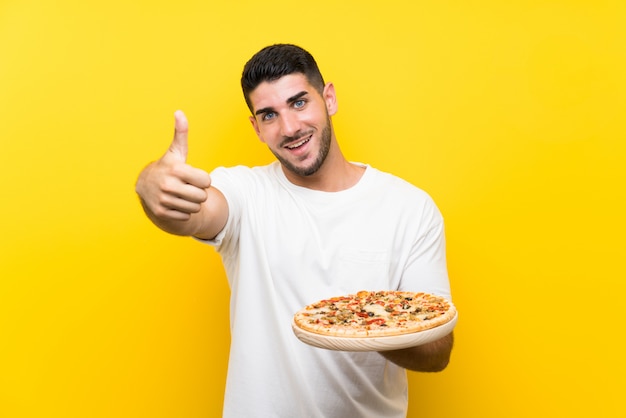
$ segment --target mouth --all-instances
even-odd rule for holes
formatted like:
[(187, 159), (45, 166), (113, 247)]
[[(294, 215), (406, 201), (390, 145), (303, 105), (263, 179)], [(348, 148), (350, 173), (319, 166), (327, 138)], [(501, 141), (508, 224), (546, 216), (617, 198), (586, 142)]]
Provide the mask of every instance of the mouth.
[(286, 145), (284, 147), (290, 150), (295, 150), (301, 147), (310, 141), (311, 137), (311, 135), (310, 135), (306, 137), (299, 140), (299, 141)]

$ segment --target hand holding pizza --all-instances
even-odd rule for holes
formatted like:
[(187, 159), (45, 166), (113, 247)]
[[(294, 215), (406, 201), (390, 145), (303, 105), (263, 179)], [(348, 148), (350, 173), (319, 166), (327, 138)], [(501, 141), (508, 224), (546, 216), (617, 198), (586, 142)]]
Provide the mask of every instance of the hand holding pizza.
[[(175, 116), (175, 131), (173, 140), (167, 152), (158, 160), (150, 164), (141, 172), (136, 185), (136, 190), (142, 201), (144, 208), (153, 221), (158, 224), (169, 223), (173, 221), (186, 221), (190, 219), (192, 214), (199, 212), (203, 203), (207, 200), (207, 191), (211, 183), (210, 175), (205, 171), (191, 166), (186, 163), (188, 151), (188, 123), (186, 117), (182, 111), (176, 111)], [(179, 232), (167, 227), (173, 233)]]

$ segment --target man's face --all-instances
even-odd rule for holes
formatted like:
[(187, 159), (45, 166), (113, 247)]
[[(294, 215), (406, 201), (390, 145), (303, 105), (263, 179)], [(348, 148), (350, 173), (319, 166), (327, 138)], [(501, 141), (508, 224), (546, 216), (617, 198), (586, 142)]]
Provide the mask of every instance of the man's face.
[(249, 95), (254, 115), (250, 119), (258, 136), (268, 147), (286, 169), (298, 176), (309, 176), (317, 172), (325, 160), (331, 147), (332, 133), (330, 118), (336, 111), (335, 91), (331, 83), (326, 86), (322, 95), (310, 84), (304, 75), (296, 73), (282, 77), (275, 81), (262, 83)]

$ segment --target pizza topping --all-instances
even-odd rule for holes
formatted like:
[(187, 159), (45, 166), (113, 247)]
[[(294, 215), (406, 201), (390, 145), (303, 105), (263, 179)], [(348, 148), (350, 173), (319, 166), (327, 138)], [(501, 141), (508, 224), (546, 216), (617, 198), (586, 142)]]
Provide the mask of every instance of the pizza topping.
[(329, 335), (352, 337), (395, 335), (426, 330), (443, 324), (451, 320), (456, 313), (454, 306), (444, 298), (430, 294), (398, 291), (361, 291), (356, 294), (331, 298), (309, 305), (294, 315), (294, 322), (301, 328), (312, 332)]

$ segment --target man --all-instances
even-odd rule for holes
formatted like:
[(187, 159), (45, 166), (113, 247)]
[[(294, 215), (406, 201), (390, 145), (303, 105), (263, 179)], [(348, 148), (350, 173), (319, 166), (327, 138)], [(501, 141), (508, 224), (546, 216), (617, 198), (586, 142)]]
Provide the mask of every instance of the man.
[(231, 290), (231, 348), (224, 406), (224, 417), (405, 417), (407, 406), (406, 369), (418, 371), (440, 371), (447, 366), (452, 347), (452, 334), (429, 344), (397, 351), (354, 353), (325, 350), (309, 346), (296, 339), (291, 329), (291, 318), (298, 309), (319, 299), (364, 290), (395, 290), (424, 291), (450, 297), (446, 266), (443, 222), (440, 212), (427, 194), (398, 178), (365, 165), (347, 161), (340, 149), (330, 118), (338, 111), (334, 84), (325, 83), (312, 56), (297, 46), (280, 44), (263, 48), (245, 65), (241, 84), (251, 114), (250, 120), (258, 138), (268, 146), (278, 161), (263, 167), (216, 168), (211, 174), (186, 164), (188, 123), (181, 111), (176, 113), (174, 141), (163, 157), (147, 166), (140, 174), (136, 187), (147, 216), (160, 228), (172, 234), (193, 236), (214, 246), (223, 259)]

